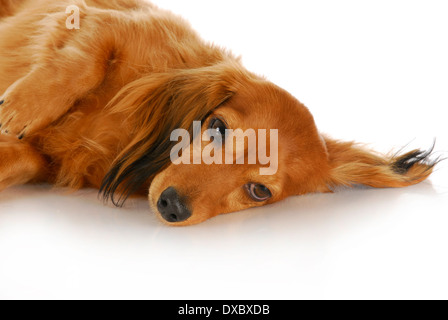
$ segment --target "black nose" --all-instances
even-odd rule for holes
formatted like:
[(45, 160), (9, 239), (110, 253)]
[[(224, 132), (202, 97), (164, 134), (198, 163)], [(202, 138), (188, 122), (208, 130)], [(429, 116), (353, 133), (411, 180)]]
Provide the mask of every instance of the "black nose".
[(171, 223), (180, 222), (186, 221), (191, 215), (191, 211), (187, 207), (184, 201), (173, 187), (170, 187), (163, 192), (160, 197), (157, 204), (158, 209), (163, 218), (167, 221)]

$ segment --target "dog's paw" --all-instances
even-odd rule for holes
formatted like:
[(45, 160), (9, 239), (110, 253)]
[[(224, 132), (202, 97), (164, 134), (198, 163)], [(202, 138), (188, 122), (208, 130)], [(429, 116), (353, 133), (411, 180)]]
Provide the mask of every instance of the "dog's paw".
[(33, 132), (41, 126), (42, 120), (36, 112), (36, 108), (28, 102), (24, 101), (15, 95), (11, 94), (4, 97), (0, 98), (0, 133), (3, 135), (10, 135), (15, 136), (19, 139), (23, 139), (25, 135)]
[(24, 119), (20, 120), (24, 113), (20, 108), (16, 108), (12, 105), (10, 100), (6, 98), (2, 98), (0, 101), (0, 133), (3, 135), (15, 135), (22, 138), (28, 125), (28, 120)]

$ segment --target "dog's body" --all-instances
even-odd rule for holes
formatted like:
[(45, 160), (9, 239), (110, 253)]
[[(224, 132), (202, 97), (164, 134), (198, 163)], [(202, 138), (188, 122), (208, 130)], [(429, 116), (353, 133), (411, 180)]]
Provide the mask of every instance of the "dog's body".
[[(308, 110), (288, 93), (265, 80), (247, 71), (231, 53), (206, 43), (181, 19), (142, 0), (0, 0), (0, 141), (0, 190), (13, 185), (38, 181), (74, 188), (91, 187), (102, 189), (107, 198), (118, 192), (121, 200), (134, 193), (147, 193), (150, 187), (150, 203), (158, 214), (169, 224), (185, 225), (198, 223), (216, 215), (275, 202), (290, 196), (314, 192), (330, 192), (335, 186), (360, 184), (376, 187), (401, 187), (421, 182), (429, 176), (435, 163), (427, 162), (429, 153), (415, 151), (399, 157), (382, 157), (349, 143), (340, 143), (320, 135)], [(212, 165), (170, 165), (170, 133), (177, 128), (190, 129), (193, 120), (204, 121), (205, 127), (217, 118), (232, 128), (279, 129), (279, 171), (271, 177), (260, 177), (256, 172), (261, 165), (226, 166)], [(66, 8), (74, 4), (80, 8), (80, 29), (68, 30)], [(253, 190), (269, 197), (253, 199)]]
[[(162, 74), (172, 69), (187, 69), (204, 67), (231, 58), (218, 49), (212, 48), (201, 41), (185, 22), (142, 1), (128, 0), (124, 1), (90, 0), (85, 2), (90, 8), (83, 7), (83, 1), (25, 1), (5, 1), (18, 6), (16, 15), (1, 21), (0, 43), (2, 47), (0, 58), (0, 93), (5, 93), (5, 104), (18, 105), (22, 114), (13, 119), (18, 122), (7, 127), (8, 115), (1, 115), (3, 134), (6, 130), (19, 136), (26, 125), (25, 133), (30, 129), (30, 135), (24, 139), (52, 163), (52, 169), (45, 173), (45, 177), (51, 176), (50, 182), (77, 188), (89, 186), (99, 188), (114, 159), (135, 137), (135, 120), (122, 121), (136, 110), (124, 110), (120, 113), (106, 112), (105, 107), (123, 87), (145, 75), (154, 73)], [(82, 27), (78, 30), (66, 30), (66, 7), (74, 3), (79, 4)], [(13, 84), (18, 88), (6, 90)], [(52, 12), (46, 16), (40, 15), (46, 12)]]

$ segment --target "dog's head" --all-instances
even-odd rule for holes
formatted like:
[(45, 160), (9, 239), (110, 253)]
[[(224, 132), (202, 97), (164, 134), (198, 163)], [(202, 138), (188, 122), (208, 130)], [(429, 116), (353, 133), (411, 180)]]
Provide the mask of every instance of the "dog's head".
[[(128, 118), (135, 126), (134, 140), (120, 155), (104, 181), (102, 189), (106, 197), (119, 204), (143, 185), (150, 183), (149, 202), (156, 213), (165, 223), (179, 226), (197, 224), (217, 215), (275, 203), (290, 196), (316, 192), (330, 192), (339, 186), (365, 185), (373, 187), (401, 187), (417, 183), (428, 177), (435, 163), (427, 161), (429, 154), (417, 150), (401, 156), (384, 157), (359, 147), (354, 144), (335, 141), (320, 135), (310, 111), (286, 91), (232, 63), (190, 70), (184, 70), (144, 77), (127, 86), (111, 103), (115, 112), (123, 112), (132, 115)], [(184, 137), (172, 135), (178, 129), (183, 129)], [(114, 200), (115, 191), (121, 194), (118, 201)], [(182, 148), (176, 148), (179, 141), (183, 142)]]

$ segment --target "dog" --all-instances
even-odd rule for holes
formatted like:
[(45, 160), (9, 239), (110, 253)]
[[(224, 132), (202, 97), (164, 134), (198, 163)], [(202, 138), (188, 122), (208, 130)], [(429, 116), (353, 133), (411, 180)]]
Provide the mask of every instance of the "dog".
[[(149, 203), (156, 215), (165, 223), (172, 226), (185, 226), (197, 224), (215, 216), (274, 203), (291, 196), (333, 192), (339, 187), (352, 187), (360, 185), (376, 188), (394, 188), (414, 185), (428, 178), (437, 162), (431, 159), (432, 151), (416, 150), (405, 154), (390, 156), (378, 154), (355, 143), (335, 140), (320, 133), (309, 110), (289, 93), (263, 78), (245, 69), (238, 58), (229, 51), (203, 41), (187, 22), (175, 15), (143, 0), (0, 0), (0, 190), (16, 185), (30, 183), (48, 183), (73, 189), (98, 188), (104, 199), (121, 207), (129, 196), (149, 196)], [(221, 149), (228, 143), (225, 133), (228, 129), (278, 130), (277, 155), (278, 167), (274, 174), (262, 175), (259, 170), (266, 165), (258, 159), (252, 164), (174, 164), (171, 157), (175, 142), (170, 138), (173, 130), (182, 129), (192, 133), (192, 123), (200, 121), (202, 132), (210, 131), (223, 137)], [(79, 28), (68, 28), (70, 5), (78, 10)], [(191, 137), (182, 153), (195, 148)], [(203, 151), (208, 146), (203, 140), (196, 147)], [(272, 147), (272, 141), (268, 139), (264, 152)]]

